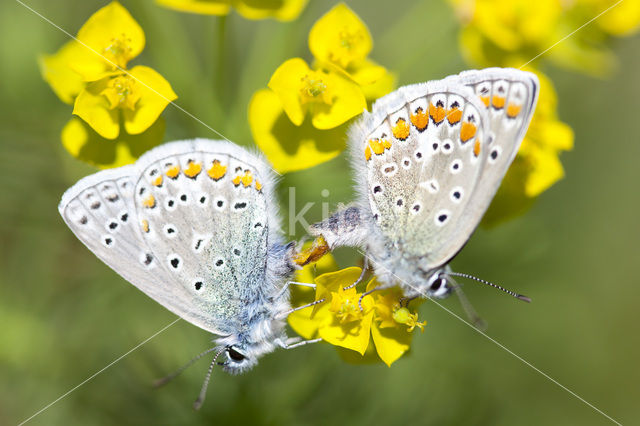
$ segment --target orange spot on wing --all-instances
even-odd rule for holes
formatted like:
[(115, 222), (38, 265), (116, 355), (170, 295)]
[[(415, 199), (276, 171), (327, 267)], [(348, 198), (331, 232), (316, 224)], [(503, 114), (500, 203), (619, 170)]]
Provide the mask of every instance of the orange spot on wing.
[(447, 115), (448, 122), (452, 125), (456, 124), (461, 121), (462, 115), (462, 111), (456, 107), (450, 109)]
[(371, 158), (371, 149), (369, 145), (367, 145), (365, 149), (365, 157), (366, 161), (369, 161)]
[(253, 181), (253, 178), (251, 173), (250, 170), (245, 170), (245, 173), (241, 180), (242, 183), (245, 188), (250, 186)]
[(419, 107), (415, 110), (415, 114), (410, 114), (410, 120), (415, 127), (421, 132), (425, 130), (428, 125), (429, 120), (429, 116), (425, 113), (421, 107)]
[(166, 176), (172, 179), (176, 179), (178, 176), (180, 171), (180, 167), (177, 165), (176, 165), (168, 168), (165, 173), (166, 173)]
[(377, 155), (379, 155), (383, 153), (385, 149), (383, 142), (382, 142), (377, 138), (369, 140), (369, 144), (373, 152)]
[(435, 123), (439, 123), (443, 121), (445, 117), (446, 113), (446, 112), (443, 106), (435, 106), (432, 104), (430, 104), (429, 109), (429, 114), (434, 122)]
[(480, 141), (476, 139), (474, 147), (473, 152), (476, 157), (478, 157), (481, 151), (481, 146)]
[(391, 149), (392, 145), (392, 143), (387, 139), (383, 139), (382, 142), (385, 149)]
[(461, 126), (460, 134), (460, 138), (463, 143), (464, 143), (471, 139), (475, 134), (477, 129), (475, 125), (473, 123), (467, 122), (463, 122)]
[(239, 186), (241, 182), (241, 178), (242, 179), (240, 175), (237, 175), (232, 181), (234, 185), (235, 186)]
[(494, 108), (499, 109), (503, 108), (505, 104), (505, 98), (500, 96), (494, 95), (492, 99), (492, 104)]
[(218, 180), (225, 176), (227, 168), (227, 166), (222, 166), (219, 160), (214, 160), (212, 164), (212, 166), (207, 172), (208, 176), (217, 181)]
[(152, 182), (152, 186), (153, 185), (158, 187), (161, 186), (163, 181), (163, 177), (162, 175), (158, 175)]
[(483, 102), (486, 107), (489, 107), (490, 103), (490, 97), (488, 96), (480, 96), (480, 100)]
[(410, 133), (410, 126), (404, 118), (397, 118), (396, 125), (392, 128), (392, 132), (395, 137), (400, 140), (406, 140)]
[(261, 183), (256, 179), (254, 184), (256, 189), (256, 190), (261, 191), (262, 187), (263, 187)]
[(143, 206), (147, 208), (151, 208), (155, 207), (156, 203), (155, 197), (153, 195), (149, 195), (146, 199), (143, 200)]
[(202, 168), (201, 164), (200, 164), (193, 162), (189, 162), (187, 167), (183, 172), (186, 176), (190, 178), (194, 178), (200, 173)]
[(150, 232), (149, 231), (149, 223), (146, 219), (141, 221), (142, 230), (146, 233)]
[(507, 116), (511, 118), (515, 118), (520, 112), (522, 107), (521, 105), (517, 105), (513, 103), (509, 103), (508, 108), (507, 106), (506, 112)]

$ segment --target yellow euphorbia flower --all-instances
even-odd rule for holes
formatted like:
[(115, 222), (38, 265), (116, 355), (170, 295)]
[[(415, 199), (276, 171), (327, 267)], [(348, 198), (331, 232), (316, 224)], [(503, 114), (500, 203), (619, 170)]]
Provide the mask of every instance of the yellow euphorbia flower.
[(559, 120), (557, 116), (557, 96), (551, 81), (543, 73), (537, 72), (540, 83), (540, 92), (537, 106), (528, 130), (517, 155), (507, 173), (504, 180), (483, 220), (484, 225), (490, 225), (520, 213), (527, 209), (535, 198), (564, 176), (564, 171), (559, 158), (560, 151), (572, 150), (574, 136), (571, 127)]
[(363, 89), (366, 99), (373, 100), (386, 94), (393, 90), (396, 77), (385, 68), (366, 57), (373, 47), (373, 41), (367, 27), (358, 16), (345, 3), (339, 3), (316, 22), (309, 33), (309, 47), (320, 67), (333, 70), (337, 67), (347, 73)]
[[(372, 329), (372, 337), (379, 357), (389, 366), (407, 352), (410, 347), (412, 336), (411, 332), (418, 326), (422, 331), (427, 322), (418, 322), (418, 314), (409, 310), (403, 298), (403, 294), (398, 287), (372, 293), (375, 300), (375, 314)], [(367, 291), (380, 285), (374, 278), (367, 284)], [(414, 303), (421, 303), (423, 300), (418, 300)]]
[(129, 61), (139, 55), (145, 46), (145, 38), (143, 30), (126, 9), (115, 1), (95, 12), (80, 29), (77, 36), (78, 41), (89, 49), (92, 54), (72, 59), (69, 64), (72, 69), (82, 76), (85, 81), (94, 81), (102, 78), (106, 75), (125, 69)]
[(640, 24), (640, 5), (636, 2), (625, 1), (617, 5), (598, 18), (592, 25), (555, 45), (568, 34), (615, 4), (618, 0), (583, 0), (567, 2), (560, 0), (541, 0), (534, 2), (527, 0), (451, 0), (463, 25), (460, 40), (463, 53), (470, 61), (481, 66), (504, 66), (508, 64), (523, 64), (553, 45), (553, 49), (545, 53), (543, 59), (548, 59), (560, 65), (596, 75), (608, 75), (616, 64), (616, 58), (602, 43), (608, 35), (628, 35), (636, 31)]
[(105, 77), (89, 84), (76, 98), (73, 113), (79, 116), (104, 138), (115, 139), (120, 133), (120, 124), (122, 116), (126, 132), (133, 135), (141, 133), (151, 126), (156, 120), (169, 102), (177, 98), (168, 82), (159, 74), (151, 68), (143, 66), (136, 66), (126, 74), (117, 74)]
[(366, 101), (360, 87), (347, 77), (338, 73), (321, 70), (315, 71), (310, 69), (306, 62), (299, 58), (294, 58), (284, 62), (274, 73), (268, 85), (280, 99), (283, 108), (292, 123), (298, 126), (302, 124), (308, 112), (313, 126), (319, 129), (328, 129), (336, 127), (362, 112), (366, 107)]
[(339, 3), (316, 22), (309, 33), (309, 48), (313, 55), (321, 62), (330, 62), (346, 69), (353, 63), (363, 61), (372, 49), (373, 43), (371, 36), (367, 27), (353, 11), (343, 3)]
[(51, 87), (57, 96), (65, 103), (72, 104), (75, 98), (82, 90), (85, 86), (85, 82), (81, 75), (72, 69), (69, 65), (75, 60), (88, 61), (86, 57), (90, 57), (95, 54), (74, 40), (72, 40), (63, 45), (54, 55), (44, 55), (39, 58), (39, 64), (41, 73), (44, 79)]
[[(389, 366), (403, 355), (409, 349), (411, 341), (411, 332), (416, 327), (422, 328), (426, 323), (417, 321), (418, 315), (409, 311), (408, 307), (402, 305), (402, 292), (397, 288), (375, 292), (362, 298), (362, 311), (358, 303), (362, 294), (354, 288), (343, 289), (357, 280), (361, 272), (361, 268), (348, 268), (339, 271), (320, 275), (315, 279), (316, 287), (315, 300), (324, 300), (324, 302), (312, 307), (301, 310), (291, 315), (288, 320), (293, 329), (302, 336), (309, 339), (318, 336), (333, 345), (353, 350), (364, 355), (370, 344), (370, 337), (372, 337), (377, 355)], [(368, 291), (380, 284), (374, 279), (367, 284)]]
[(300, 14), (307, 4), (308, 0), (282, 0), (278, 1), (234, 0), (156, 0), (157, 4), (179, 11), (222, 16), (228, 14), (232, 7), (236, 9), (238, 13), (247, 19), (256, 20), (270, 18), (274, 18), (281, 21), (290, 21), (296, 19)]
[(313, 126), (308, 115), (300, 126), (294, 125), (289, 119), (283, 108), (280, 98), (270, 89), (263, 89), (255, 93), (250, 102), (248, 110), (248, 119), (253, 138), (256, 144), (267, 156), (274, 169), (281, 173), (303, 170), (332, 159), (339, 155), (345, 148), (344, 135), (346, 131), (346, 124), (327, 130), (319, 130)]
[[(170, 85), (161, 75), (149, 67), (138, 66), (126, 71), (127, 63), (141, 52), (145, 44), (145, 37), (142, 29), (125, 8), (117, 2), (112, 2), (92, 15), (78, 32), (77, 39), (64, 45), (56, 54), (42, 58), (40, 62), (43, 76), (62, 101), (69, 103), (74, 102), (74, 114), (82, 118), (102, 138), (111, 139), (122, 138), (143, 133), (153, 125), (169, 102), (177, 98)], [(162, 136), (156, 131), (148, 133), (158, 136), (158, 142)], [(68, 128), (63, 134), (70, 135)], [(124, 132), (119, 128), (124, 123)], [(79, 130), (78, 124), (71, 127)], [(82, 140), (81, 136), (71, 139)], [(73, 154), (77, 150), (69, 149)], [(76, 136), (82, 132), (75, 131)]]

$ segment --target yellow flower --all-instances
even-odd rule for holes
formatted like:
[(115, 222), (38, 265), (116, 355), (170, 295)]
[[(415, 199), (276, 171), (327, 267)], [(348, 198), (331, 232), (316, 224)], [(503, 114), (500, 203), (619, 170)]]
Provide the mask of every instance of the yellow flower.
[(120, 133), (120, 124), (123, 120), (126, 133), (133, 135), (142, 133), (154, 123), (169, 102), (177, 98), (168, 82), (158, 73), (149, 67), (141, 66), (136, 66), (126, 74), (115, 74), (88, 84), (76, 99), (73, 112), (84, 120), (101, 136), (108, 139), (115, 139)]
[[(389, 366), (407, 352), (410, 347), (412, 336), (411, 332), (418, 326), (422, 331), (426, 322), (418, 322), (418, 314), (411, 312), (407, 306), (402, 306), (404, 301), (402, 292), (398, 287), (374, 292), (375, 304), (375, 315), (372, 328), (372, 335), (378, 356)], [(380, 285), (374, 278), (367, 284), (367, 291)], [(413, 303), (422, 303), (421, 299)]]
[(392, 91), (395, 84), (395, 76), (385, 68), (366, 57), (373, 47), (373, 41), (367, 27), (357, 15), (343, 3), (339, 3), (316, 22), (309, 33), (309, 47), (320, 68), (325, 68), (336, 71), (343, 71), (363, 89), (366, 99), (374, 100)]
[(306, 114), (309, 113), (313, 126), (319, 129), (328, 129), (336, 127), (362, 112), (366, 107), (366, 102), (362, 91), (358, 85), (347, 77), (338, 73), (321, 70), (315, 71), (310, 69), (306, 62), (299, 58), (294, 58), (284, 62), (274, 73), (268, 85), (280, 99), (284, 110), (293, 124), (300, 126), (303, 122)]
[(79, 57), (70, 61), (70, 67), (82, 76), (85, 81), (94, 81), (102, 78), (106, 75), (125, 69), (129, 61), (139, 55), (145, 46), (145, 38), (143, 30), (126, 9), (115, 1), (95, 12), (80, 29), (77, 36), (78, 41), (89, 49), (92, 54)]
[[(358, 303), (361, 295), (354, 288), (346, 291), (342, 289), (357, 280), (361, 272), (360, 268), (353, 267), (323, 274), (315, 278), (316, 289), (314, 301), (324, 299), (323, 303), (298, 311), (298, 315), (290, 315), (288, 321), (292, 328), (305, 338), (312, 338), (318, 336), (333, 345), (343, 347), (364, 354), (369, 343), (371, 326), (373, 315), (373, 300), (371, 296), (367, 296), (362, 299), (363, 312), (359, 310)], [(319, 263), (325, 261), (326, 255)]]
[[(177, 97), (170, 85), (159, 73), (146, 66), (138, 66), (126, 71), (127, 63), (141, 52), (145, 44), (145, 37), (142, 29), (125, 8), (117, 2), (113, 2), (94, 13), (79, 30), (77, 40), (66, 43), (56, 54), (40, 58), (41, 73), (63, 102), (74, 103), (73, 113), (84, 120), (98, 135), (94, 135), (76, 120), (70, 121), (62, 132), (63, 143), (69, 152), (84, 160), (98, 165), (121, 164), (130, 162), (131, 158), (122, 150), (115, 152), (113, 147), (105, 148), (105, 152), (111, 152), (106, 158), (96, 149), (79, 149), (85, 146), (94, 146), (99, 140), (119, 138), (119, 143), (124, 140), (133, 140), (132, 135), (146, 134), (138, 140), (146, 141), (141, 145), (149, 145), (149, 137), (156, 137), (155, 143), (161, 141), (164, 122), (148, 132), (168, 103)], [(90, 158), (90, 154), (94, 154), (97, 158)]]
[[(69, 65), (72, 61), (85, 56), (89, 57), (94, 54), (74, 40), (72, 40), (63, 45), (54, 55), (44, 55), (39, 58), (39, 64), (41, 73), (46, 82), (49, 84), (57, 96), (65, 103), (72, 104), (75, 98), (82, 90), (86, 84), (81, 75), (72, 69)], [(87, 61), (84, 57), (81, 61)]]
[[(343, 289), (357, 280), (361, 272), (361, 268), (348, 268), (340, 271), (320, 275), (315, 280), (317, 286), (314, 300), (326, 300), (314, 307), (306, 308), (291, 315), (288, 320), (293, 329), (302, 336), (309, 339), (318, 336), (336, 346), (353, 350), (363, 355), (370, 351), (371, 337), (378, 357), (389, 366), (409, 350), (411, 340), (411, 332), (416, 327), (422, 328), (426, 323), (418, 321), (418, 314), (410, 312), (407, 306), (402, 306), (402, 293), (400, 289), (394, 288), (375, 292), (362, 298), (362, 311), (358, 304), (362, 294), (354, 288)], [(377, 287), (379, 283), (374, 279), (367, 284), (367, 291)], [(303, 303), (300, 299), (299, 304), (310, 303), (309, 293)], [(320, 262), (326, 261), (324, 257)]]
[(373, 43), (371, 36), (367, 27), (353, 11), (342, 2), (333, 8), (315, 23), (309, 34), (309, 48), (313, 55), (321, 62), (332, 62), (345, 69), (354, 62), (359, 62), (364, 60), (372, 49)]
[(123, 132), (114, 140), (107, 140), (102, 137), (83, 121), (74, 116), (64, 127), (61, 134), (62, 144), (71, 155), (78, 159), (102, 168), (118, 167), (132, 163), (141, 155), (161, 142), (165, 129), (165, 123), (162, 118), (158, 119), (143, 133), (136, 135), (130, 135)]
[(536, 72), (540, 81), (540, 92), (537, 107), (526, 135), (519, 151), (492, 203), (483, 220), (484, 225), (491, 225), (522, 212), (530, 206), (535, 198), (564, 176), (564, 171), (558, 155), (562, 151), (571, 150), (573, 146), (573, 131), (567, 124), (560, 121), (557, 116), (557, 95), (550, 80), (542, 73)]
[(583, 0), (567, 2), (560, 0), (541, 0), (534, 2), (527, 0), (451, 0), (463, 25), (460, 36), (461, 50), (469, 61), (481, 66), (504, 66), (508, 64), (522, 64), (554, 45), (542, 58), (550, 60), (562, 66), (600, 76), (609, 74), (616, 64), (615, 56), (601, 43), (610, 35), (628, 35), (636, 31), (640, 23), (640, 7), (638, 2), (625, 1), (614, 7), (598, 18), (594, 23), (558, 44), (553, 45), (571, 32), (615, 4), (617, 0)]
[(157, 4), (179, 11), (222, 16), (228, 14), (233, 6), (241, 16), (247, 19), (258, 20), (272, 17), (281, 21), (290, 21), (296, 19), (300, 14), (307, 4), (308, 0), (282, 0), (278, 1), (258, 0), (156, 0)]
[(330, 160), (339, 155), (345, 148), (344, 136), (347, 128), (346, 124), (327, 130), (318, 130), (312, 125), (309, 117), (299, 126), (294, 125), (289, 119), (278, 96), (271, 89), (262, 89), (255, 93), (250, 102), (248, 110), (248, 118), (253, 139), (258, 147), (265, 153), (275, 170), (281, 173), (285, 173), (305, 169)]

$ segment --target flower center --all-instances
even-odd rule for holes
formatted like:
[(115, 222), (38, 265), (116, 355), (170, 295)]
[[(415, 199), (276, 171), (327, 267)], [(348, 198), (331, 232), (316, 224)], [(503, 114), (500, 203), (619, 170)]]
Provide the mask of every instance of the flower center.
[(332, 299), (329, 311), (334, 312), (336, 317), (343, 323), (354, 321), (362, 318), (362, 313), (358, 304), (359, 298), (359, 294), (355, 292), (345, 291), (340, 290), (339, 292), (332, 292)]
[(111, 79), (106, 87), (101, 94), (105, 96), (110, 103), (109, 108), (112, 109), (119, 107), (134, 110), (137, 102), (140, 98), (140, 94), (138, 90), (136, 90), (136, 81), (129, 76), (123, 75)]
[(349, 50), (355, 46), (363, 37), (360, 31), (353, 32), (343, 29), (339, 34), (340, 42), (340, 46), (345, 49)]
[(301, 80), (302, 85), (300, 90), (302, 103), (313, 102), (319, 102), (328, 104), (332, 104), (329, 97), (327, 85), (319, 75), (313, 75), (306, 74)]
[(119, 37), (112, 38), (109, 45), (103, 51), (104, 56), (112, 63), (121, 68), (125, 68), (128, 62), (131, 58), (132, 47), (131, 46), (131, 38), (127, 37), (123, 32)]

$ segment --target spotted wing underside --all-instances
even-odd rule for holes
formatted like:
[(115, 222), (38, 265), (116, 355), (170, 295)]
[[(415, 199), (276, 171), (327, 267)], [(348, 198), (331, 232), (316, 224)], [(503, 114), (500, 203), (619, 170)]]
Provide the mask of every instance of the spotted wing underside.
[(236, 330), (246, 301), (255, 298), (256, 289), (264, 282), (269, 238), (274, 237), (273, 208), (268, 202), (273, 181), (267, 164), (242, 149), (226, 142), (198, 140), (171, 143), (155, 149), (141, 157), (135, 165), (100, 172), (82, 180), (64, 194), (59, 209), (66, 223), (81, 241), (102, 260), (124, 278), (171, 311), (198, 326), (216, 334), (224, 335)]

